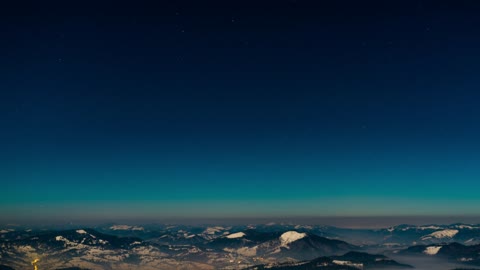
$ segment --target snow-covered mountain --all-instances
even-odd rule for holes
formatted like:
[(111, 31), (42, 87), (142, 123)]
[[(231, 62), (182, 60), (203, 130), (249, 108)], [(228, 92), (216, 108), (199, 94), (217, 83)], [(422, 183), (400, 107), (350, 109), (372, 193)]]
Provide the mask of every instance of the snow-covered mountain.
[(210, 246), (235, 254), (239, 254), (250, 257), (274, 258), (278, 261), (292, 259), (299, 260), (312, 259), (321, 256), (340, 254), (353, 250), (357, 250), (360, 248), (339, 240), (330, 239), (307, 233), (300, 233), (296, 231), (292, 231), (269, 233), (264, 233), (253, 230), (248, 230), (237, 234), (237, 236), (242, 235), (242, 237), (229, 238), (228, 236), (214, 240), (210, 244)]

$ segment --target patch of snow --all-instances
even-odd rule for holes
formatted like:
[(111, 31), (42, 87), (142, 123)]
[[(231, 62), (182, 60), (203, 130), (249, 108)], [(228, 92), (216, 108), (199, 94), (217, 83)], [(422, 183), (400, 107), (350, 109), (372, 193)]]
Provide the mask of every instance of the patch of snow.
[(431, 225), (429, 226), (424, 226), (418, 227), (418, 229), (423, 230), (438, 230), (443, 228), (440, 227)]
[(57, 236), (56, 235), (55, 240), (58, 241), (64, 242), (64, 247), (70, 249), (86, 249), (90, 247), (82, 243), (78, 243), (73, 241), (71, 241), (66, 238), (62, 236)]
[(188, 253), (193, 254), (201, 252), (201, 249), (198, 248), (193, 246), (192, 248), (188, 249)]
[(154, 261), (159, 258), (168, 256), (168, 255), (164, 253), (159, 251), (157, 248), (150, 246), (146, 247), (138, 247), (133, 249), (133, 253), (141, 256), (142, 261)]
[(397, 243), (384, 243), (381, 245), (388, 247), (402, 246), (400, 245), (402, 244)]
[(424, 254), (431, 255), (435, 255), (439, 252), (442, 247), (443, 246), (430, 246), (426, 248), (423, 252)]
[(69, 241), (66, 239), (62, 236), (57, 236), (55, 237), (56, 241)]
[(16, 247), (17, 250), (24, 253), (34, 252), (35, 250), (32, 246), (26, 245), (24, 246), (20, 246)]
[(81, 229), (80, 230), (76, 230), (77, 233), (80, 234), (87, 234), (87, 232), (85, 230)]
[(109, 228), (112, 230), (132, 230), (143, 231), (144, 229), (143, 227), (137, 226), (121, 225), (114, 225)]
[(100, 244), (104, 244), (102, 245), (108, 244), (108, 241), (100, 239), (98, 240)]
[(363, 263), (354, 263), (349, 261), (333, 260), (332, 262), (335, 264), (345, 266), (350, 266), (358, 268), (363, 269)]
[(270, 253), (272, 254), (277, 254), (281, 252), (282, 251), (281, 248), (277, 248)]
[(245, 256), (252, 257), (257, 255), (257, 250), (258, 246), (255, 246), (250, 248), (248, 247), (243, 247), (238, 249), (237, 252), (239, 254)]
[(295, 225), (295, 227), (293, 228), (298, 229), (313, 229), (313, 227), (309, 225)]
[(437, 231), (425, 236), (420, 239), (425, 240), (433, 238), (441, 239), (444, 238), (451, 238), (455, 236), (459, 231), (458, 230), (448, 229), (444, 229), (446, 230)]
[(462, 224), (460, 225), (456, 225), (455, 228), (462, 229), (471, 229), (469, 230), (474, 229), (478, 229), (478, 227), (474, 227), (469, 225)]
[(303, 238), (306, 237), (306, 233), (299, 233), (295, 231), (290, 231), (283, 233), (280, 237), (281, 245), (285, 247), (287, 247), (287, 245), (293, 242)]
[(232, 239), (237, 238), (241, 238), (245, 236), (245, 233), (243, 232), (236, 232), (238, 233), (234, 233), (226, 236), (226, 238)]
[(220, 232), (225, 230), (225, 228), (218, 226), (214, 227), (210, 227), (206, 228), (207, 229), (203, 232), (206, 234), (208, 234), (212, 235)]

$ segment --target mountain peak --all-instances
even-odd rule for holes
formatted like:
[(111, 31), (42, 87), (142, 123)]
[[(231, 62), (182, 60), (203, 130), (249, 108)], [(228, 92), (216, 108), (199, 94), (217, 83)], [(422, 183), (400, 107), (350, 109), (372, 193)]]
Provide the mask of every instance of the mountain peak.
[(288, 244), (303, 238), (307, 236), (307, 234), (305, 233), (299, 233), (295, 231), (290, 231), (283, 233), (280, 237), (280, 239), (282, 246), (287, 246)]
[(225, 237), (231, 239), (237, 238), (241, 238), (245, 236), (246, 234), (243, 232), (239, 232), (231, 234), (230, 234)]

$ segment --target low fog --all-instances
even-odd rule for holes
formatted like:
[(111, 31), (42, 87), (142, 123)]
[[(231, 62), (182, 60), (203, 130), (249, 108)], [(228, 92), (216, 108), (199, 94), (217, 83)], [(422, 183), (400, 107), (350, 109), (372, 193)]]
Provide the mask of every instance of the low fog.
[(473, 266), (471, 267), (464, 264), (459, 264), (450, 262), (444, 259), (440, 259), (435, 257), (427, 257), (409, 256), (397, 255), (389, 254), (388, 256), (393, 259), (401, 263), (408, 264), (414, 266), (416, 270), (451, 270), (456, 268), (469, 269), (477, 269)]

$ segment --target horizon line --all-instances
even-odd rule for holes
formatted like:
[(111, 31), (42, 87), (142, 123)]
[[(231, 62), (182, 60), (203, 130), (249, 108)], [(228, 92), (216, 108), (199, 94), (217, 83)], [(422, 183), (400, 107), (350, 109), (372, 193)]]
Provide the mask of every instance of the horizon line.
[(202, 218), (196, 217), (170, 217), (148, 218), (120, 218), (102, 219), (68, 218), (47, 218), (43, 219), (37, 218), (5, 221), (1, 226), (60, 226), (64, 225), (95, 226), (110, 224), (143, 225), (163, 225), (167, 224), (176, 225), (248, 225), (252, 224), (259, 225), (271, 223), (289, 224), (296, 225), (319, 225), (346, 228), (383, 228), (401, 225), (415, 225), (417, 226), (434, 224), (439, 225), (450, 225), (458, 223), (471, 224), (480, 224), (480, 214), (478, 215), (382, 215), (360, 216), (305, 216), (261, 217), (206, 217)]

